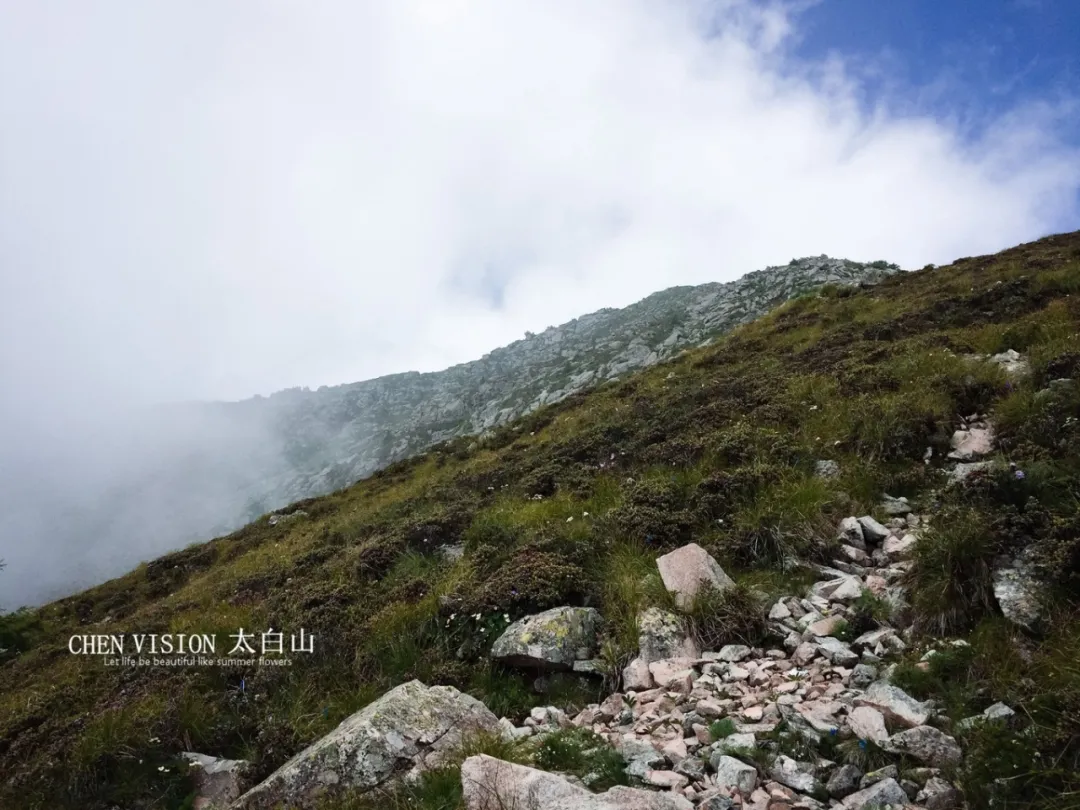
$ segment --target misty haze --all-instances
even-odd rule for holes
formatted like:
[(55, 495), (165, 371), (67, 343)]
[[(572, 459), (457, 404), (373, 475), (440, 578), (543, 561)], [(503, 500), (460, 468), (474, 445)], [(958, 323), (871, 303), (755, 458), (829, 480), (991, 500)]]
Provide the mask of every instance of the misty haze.
[[(273, 509), (350, 483), (387, 463), (459, 433), (479, 433), (541, 405), (699, 344), (800, 291), (798, 284), (764, 289), (747, 306), (716, 319), (709, 287), (637, 312), (629, 325), (583, 317), (627, 307), (660, 291), (722, 283), (805, 256), (887, 262), (909, 269), (1000, 249), (1075, 224), (1080, 170), (1068, 94), (1025, 86), (1028, 68), (970, 52), (960, 59), (973, 71), (879, 81), (890, 54), (838, 51), (817, 17), (829, 8), (723, 2), (415, 2), (265, 6), (255, 18), (247, 6), (213, 3), (0, 4), (0, 487), (0, 609), (38, 602), (102, 581), (162, 552), (225, 533)], [(993, 97), (972, 97), (970, 87), (998, 69)], [(1016, 7), (1015, 26), (1037, 12)], [(965, 115), (941, 114), (961, 98)], [(460, 366), (490, 353), (488, 364)]]

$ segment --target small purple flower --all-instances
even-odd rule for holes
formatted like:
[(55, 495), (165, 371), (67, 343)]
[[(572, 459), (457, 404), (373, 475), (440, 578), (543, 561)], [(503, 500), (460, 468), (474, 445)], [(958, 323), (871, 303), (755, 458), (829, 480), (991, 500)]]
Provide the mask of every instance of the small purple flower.
[(1026, 476), (1023, 470), (1015, 470), (1015, 478), (1018, 480), (1024, 480)]

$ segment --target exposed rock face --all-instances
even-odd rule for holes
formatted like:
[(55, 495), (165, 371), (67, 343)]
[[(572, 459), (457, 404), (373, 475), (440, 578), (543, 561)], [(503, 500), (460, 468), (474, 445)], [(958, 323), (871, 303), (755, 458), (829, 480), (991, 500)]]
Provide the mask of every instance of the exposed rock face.
[(576, 661), (588, 660), (595, 656), (603, 621), (598, 611), (592, 608), (572, 607), (557, 607), (519, 620), (511, 624), (495, 642), (491, 651), (491, 657), (508, 665), (551, 670), (571, 670)]
[(461, 772), (463, 794), (467, 810), (585, 810), (692, 810), (694, 804), (676, 794), (621, 787), (615, 787), (603, 793), (593, 794), (557, 775), (525, 766), (507, 762), (485, 755), (477, 755), (465, 760)]
[(240, 797), (234, 805), (235, 810), (272, 810), (281, 805), (304, 809), (313, 807), (320, 797), (348, 789), (371, 789), (385, 782), (398, 771), (434, 766), (446, 752), (459, 748), (465, 735), (477, 732), (500, 733), (498, 719), (479, 701), (448, 686), (429, 687), (414, 680), (391, 690), (364, 709), (343, 721), (335, 730), (295, 756), (261, 783)]
[(734, 583), (712, 556), (696, 543), (691, 543), (658, 558), (657, 563), (663, 582), (668, 591), (674, 594), (676, 603), (683, 608), (691, 607), (694, 599), (703, 587), (711, 586), (720, 592), (732, 587)]
[(241, 793), (241, 782), (244, 770), (248, 765), (247, 761), (222, 759), (193, 752), (183, 752), (182, 757), (192, 764), (192, 769), (195, 773), (197, 794), (192, 806), (194, 810), (225, 810)]

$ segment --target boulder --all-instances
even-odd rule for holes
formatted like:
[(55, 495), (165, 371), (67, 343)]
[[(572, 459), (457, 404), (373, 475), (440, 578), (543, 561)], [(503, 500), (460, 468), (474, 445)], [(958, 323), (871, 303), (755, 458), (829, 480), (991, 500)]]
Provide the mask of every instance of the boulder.
[(961, 806), (962, 798), (959, 790), (941, 778), (935, 776), (928, 779), (925, 785), (915, 799), (928, 810), (956, 810)]
[(871, 516), (864, 516), (857, 519), (863, 531), (864, 537), (868, 543), (877, 543), (882, 541), (890, 534), (889, 530)]
[(603, 620), (597, 609), (581, 607), (556, 607), (538, 614), (525, 617), (509, 625), (492, 647), (491, 657), (507, 665), (548, 670), (571, 670), (575, 661), (587, 660), (595, 657), (598, 646), (598, 639), (603, 626)]
[(912, 697), (903, 690), (884, 681), (880, 680), (871, 684), (864, 693), (855, 699), (856, 706), (868, 706), (879, 710), (887, 721), (909, 728), (925, 725), (930, 713), (926, 706)]
[(884, 512), (891, 516), (905, 516), (913, 511), (906, 497), (894, 497), (886, 494), (881, 503), (881, 507)]
[(727, 755), (714, 756), (711, 763), (715, 771), (715, 779), (717, 786), (737, 789), (745, 796), (749, 796), (754, 789), (757, 781), (757, 772), (755, 768)]
[(896, 559), (901, 559), (909, 557), (913, 554), (917, 539), (914, 534), (908, 533), (901, 537), (891, 536), (886, 539), (882, 546), (883, 551), (891, 558)]
[(194, 810), (224, 810), (241, 795), (242, 778), (249, 762), (242, 760), (232, 760), (217, 758), (194, 752), (183, 752), (181, 756), (191, 764), (196, 788), (196, 795), (192, 806)]
[(843, 543), (864, 551), (866, 547), (863, 529), (857, 518), (853, 517), (848, 517), (841, 520), (838, 533), (838, 539)]
[(717, 655), (717, 660), (727, 662), (736, 663), (742, 661), (751, 655), (752, 649), (746, 645), (736, 644), (732, 644), (723, 646)]
[(842, 807), (848, 810), (879, 810), (890, 805), (899, 805), (904, 806), (909, 803), (909, 797), (894, 778), (887, 778), (855, 793), (849, 795), (842, 801)]
[(461, 777), (464, 803), (466, 810), (504, 810), (511, 807), (520, 810), (639, 810), (694, 810), (690, 801), (673, 793), (623, 787), (615, 787), (603, 793), (593, 794), (558, 775), (493, 758), (487, 755), (476, 755), (466, 759), (461, 768)]
[(680, 608), (687, 608), (691, 606), (694, 599), (703, 586), (711, 586), (720, 592), (734, 586), (734, 583), (712, 556), (696, 543), (690, 543), (657, 559), (657, 565), (665, 587), (674, 595), (676, 603)]
[(853, 709), (848, 718), (848, 725), (852, 731), (859, 739), (866, 740), (879, 744), (884, 743), (889, 737), (882, 713), (875, 709), (868, 706), (860, 706)]
[(623, 688), (627, 690), (641, 691), (653, 688), (654, 684), (648, 663), (643, 659), (639, 657), (632, 660), (623, 671), (622, 675), (623, 681)]
[(801, 763), (791, 758), (781, 754), (775, 758), (769, 772), (770, 776), (778, 782), (794, 790), (804, 793), (813, 793), (821, 790), (821, 785), (814, 774), (812, 766), (806, 763)]
[(647, 663), (672, 658), (700, 658), (700, 648), (686, 632), (680, 618), (673, 613), (656, 608), (649, 608), (639, 613), (637, 620), (638, 631), (639, 657)]
[(857, 790), (862, 773), (859, 768), (851, 764), (845, 764), (835, 770), (828, 780), (825, 789), (833, 799), (842, 799)]
[(444, 756), (460, 748), (464, 736), (480, 732), (500, 734), (499, 720), (480, 701), (449, 686), (428, 686), (414, 680), (394, 688), (365, 708), (346, 719), (334, 730), (295, 756), (235, 802), (232, 810), (272, 810), (282, 805), (307, 809), (326, 797), (348, 790), (371, 790), (403, 771), (436, 766)]
[(924, 724), (908, 730), (895, 734), (882, 744), (882, 748), (891, 753), (908, 755), (928, 766), (939, 768), (950, 767), (959, 764), (962, 758), (962, 752), (955, 739), (936, 728)]
[(988, 473), (997, 466), (994, 461), (977, 461), (979, 462), (961, 463), (958, 464), (948, 473), (947, 480), (948, 485), (963, 485), (967, 483), (968, 479), (977, 474), (982, 473)]
[(989, 426), (985, 428), (972, 428), (968, 430), (959, 430), (953, 433), (951, 442), (952, 450), (948, 455), (948, 459), (967, 462), (975, 460), (987, 455), (993, 451), (993, 443), (994, 439), (993, 432)]
[(1012, 348), (1003, 352), (994, 355), (990, 358), (990, 362), (997, 364), (1003, 369), (1008, 377), (1015, 379), (1021, 378), (1030, 374), (1031, 370), (1030, 363)]
[(837, 666), (850, 667), (859, 662), (859, 656), (851, 650), (848, 644), (833, 637), (820, 638), (818, 644), (818, 652)]

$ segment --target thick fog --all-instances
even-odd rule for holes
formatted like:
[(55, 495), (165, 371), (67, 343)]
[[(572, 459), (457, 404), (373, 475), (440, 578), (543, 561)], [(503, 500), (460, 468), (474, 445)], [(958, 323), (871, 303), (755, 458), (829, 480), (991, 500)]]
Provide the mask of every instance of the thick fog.
[(1070, 98), (1044, 99), (970, 125), (921, 105), (921, 88), (895, 83), (867, 103), (866, 79), (882, 66), (847, 60), (842, 52), (811, 60), (795, 50), (809, 4), (690, 0), (396, 0), (392, 2), (0, 2), (0, 559), (0, 606), (9, 608), (71, 591), (245, 519), (252, 476), (280, 463), (281, 440), (254, 411), (192, 404), (447, 366), (603, 306), (622, 306), (671, 285), (728, 280), (756, 268), (816, 254), (895, 261), (909, 268), (989, 251), (1077, 225), (1080, 156), (1060, 136), (1078, 109)]

